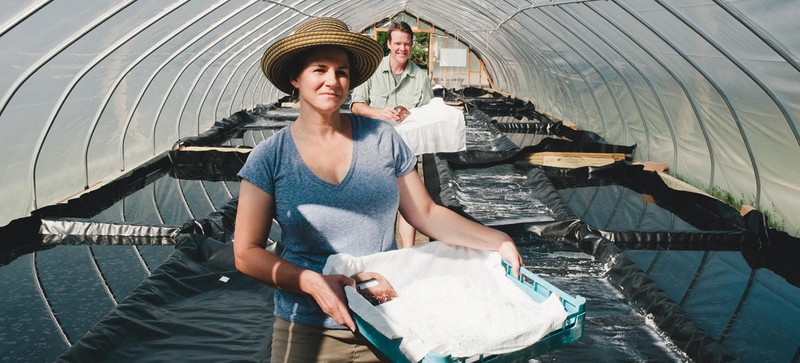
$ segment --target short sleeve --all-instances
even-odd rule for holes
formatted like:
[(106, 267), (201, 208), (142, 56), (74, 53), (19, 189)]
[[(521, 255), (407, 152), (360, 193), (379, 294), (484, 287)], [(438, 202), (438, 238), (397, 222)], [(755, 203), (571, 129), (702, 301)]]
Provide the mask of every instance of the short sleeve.
[(418, 107), (420, 106), (427, 105), (431, 100), (433, 96), (433, 93), (432, 88), (430, 84), (430, 81), (425, 76), (426, 80), (423, 84), (421, 95), (421, 99), (419, 104)]
[(394, 150), (396, 150), (395, 155), (395, 173), (396, 177), (404, 176), (412, 171), (416, 165), (417, 161), (416, 157), (397, 132), (392, 127), (391, 131), (393, 135)]
[(370, 91), (370, 80), (366, 81), (352, 90), (350, 104), (361, 102), (366, 103), (368, 106), (370, 103), (369, 93)]
[(252, 183), (274, 197), (275, 187), (273, 170), (270, 166), (275, 164), (274, 156), (277, 154), (274, 150), (274, 144), (272, 139), (268, 139), (256, 146), (251, 152), (243, 166), (237, 174), (240, 178), (245, 179)]

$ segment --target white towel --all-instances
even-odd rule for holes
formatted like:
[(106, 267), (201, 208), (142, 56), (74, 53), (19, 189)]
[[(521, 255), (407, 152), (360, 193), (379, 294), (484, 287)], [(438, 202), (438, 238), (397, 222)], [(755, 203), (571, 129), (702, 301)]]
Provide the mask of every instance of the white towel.
[(428, 104), (417, 108), (410, 109), (410, 115), (401, 123), (392, 123), (397, 131), (415, 155), (444, 152), (456, 152), (466, 150), (466, 133), (465, 120), (463, 112), (445, 104), (442, 98), (433, 98)]
[[(449, 245), (434, 241), (405, 249), (358, 257), (342, 254), (330, 256), (323, 270), (324, 274), (339, 273), (350, 276), (365, 271), (381, 273), (398, 292), (398, 298), (375, 307), (351, 288), (346, 289), (350, 308), (382, 334), (391, 339), (402, 338), (400, 349), (412, 361), (419, 361), (430, 352), (457, 357), (468, 357), (480, 354), (500, 354), (518, 350), (531, 345), (549, 333), (560, 328), (567, 314), (555, 293), (541, 303), (536, 303), (506, 277), (499, 254)], [(418, 284), (426, 280), (432, 282), (468, 280), (471, 286), (480, 287), (480, 294), (468, 294), (463, 301), (453, 300), (452, 296), (442, 298), (434, 294), (423, 296), (404, 296), (402, 291), (413, 291), (414, 283)], [(493, 304), (501, 300), (503, 308), (486, 313), (477, 308), (461, 315), (459, 310), (464, 306), (481, 307), (476, 298), (486, 299)], [(449, 328), (466, 326), (462, 324), (478, 323), (481, 337), (475, 342), (474, 331), (448, 331)], [(515, 320), (497, 330), (501, 318)], [(420, 319), (427, 328), (417, 331), (413, 327), (419, 327)], [(409, 307), (418, 307), (412, 315), (408, 315)], [(409, 303), (409, 299), (413, 300), (413, 305), (399, 305)], [(472, 339), (466, 343), (457, 339)], [(436, 329), (430, 328), (431, 322)]]

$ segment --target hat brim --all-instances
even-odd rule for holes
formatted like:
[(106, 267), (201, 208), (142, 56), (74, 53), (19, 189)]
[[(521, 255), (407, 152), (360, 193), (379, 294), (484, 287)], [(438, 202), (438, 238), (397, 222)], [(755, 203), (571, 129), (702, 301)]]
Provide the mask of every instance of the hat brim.
[(290, 35), (273, 44), (266, 49), (262, 58), (261, 67), (268, 80), (280, 90), (288, 94), (292, 93), (293, 87), (290, 82), (289, 68), (293, 61), (294, 57), (304, 50), (320, 46), (339, 46), (351, 54), (351, 69), (350, 90), (363, 83), (374, 73), (383, 57), (383, 50), (376, 41), (368, 37), (356, 33), (336, 31), (313, 31)]

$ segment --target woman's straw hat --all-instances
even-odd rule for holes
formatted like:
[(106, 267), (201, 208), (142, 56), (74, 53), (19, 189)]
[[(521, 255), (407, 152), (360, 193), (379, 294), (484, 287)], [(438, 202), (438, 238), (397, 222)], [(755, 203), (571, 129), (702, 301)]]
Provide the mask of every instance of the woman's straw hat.
[(351, 89), (365, 82), (372, 74), (378, 66), (383, 57), (383, 51), (380, 45), (374, 40), (366, 36), (350, 32), (348, 27), (343, 21), (328, 17), (310, 19), (301, 24), (293, 34), (279, 40), (267, 48), (262, 58), (261, 67), (268, 80), (280, 90), (288, 94), (292, 93), (293, 87), (290, 82), (290, 67), (293, 63), (293, 58), (302, 51), (316, 46), (338, 46), (343, 48), (351, 54), (351, 72), (350, 85)]

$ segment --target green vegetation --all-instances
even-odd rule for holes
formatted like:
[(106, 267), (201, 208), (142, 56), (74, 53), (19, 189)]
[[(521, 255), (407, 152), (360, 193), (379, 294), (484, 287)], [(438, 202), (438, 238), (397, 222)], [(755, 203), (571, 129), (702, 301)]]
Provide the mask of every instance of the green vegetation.
[[(738, 196), (717, 186), (713, 186), (706, 190), (707, 193), (726, 204), (740, 211), (743, 205), (748, 205), (755, 206), (754, 198), (747, 199), (742, 195)], [(767, 217), (768, 227), (780, 231), (786, 231), (786, 224), (784, 220), (778, 218), (776, 214), (773, 210), (764, 209), (761, 207), (756, 208)], [(667, 172), (667, 174), (687, 183), (692, 184), (679, 174), (672, 172)], [(794, 235), (800, 235), (800, 230), (797, 230)]]

